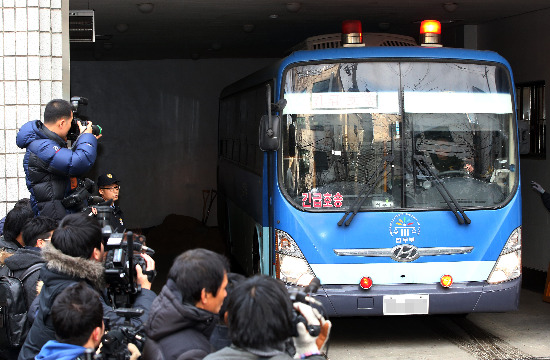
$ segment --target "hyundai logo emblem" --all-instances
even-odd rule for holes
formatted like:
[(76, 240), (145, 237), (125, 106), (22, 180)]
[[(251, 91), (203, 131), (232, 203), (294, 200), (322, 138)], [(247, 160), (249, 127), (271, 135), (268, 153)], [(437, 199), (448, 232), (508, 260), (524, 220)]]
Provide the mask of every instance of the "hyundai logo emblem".
[(391, 253), (391, 258), (396, 261), (401, 262), (410, 262), (418, 259), (420, 255), (417, 247), (413, 245), (404, 244), (398, 245), (392, 248)]

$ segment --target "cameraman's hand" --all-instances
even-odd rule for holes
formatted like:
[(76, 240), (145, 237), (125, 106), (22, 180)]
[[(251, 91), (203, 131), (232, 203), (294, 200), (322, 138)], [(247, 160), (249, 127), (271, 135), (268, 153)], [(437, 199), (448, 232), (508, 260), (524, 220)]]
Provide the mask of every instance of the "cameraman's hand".
[(321, 331), (317, 338), (316, 343), (316, 344), (318, 348), (322, 353), (326, 353), (328, 345), (328, 341), (332, 325), (330, 321), (331, 320), (325, 320), (322, 316), (321, 319)]
[(80, 130), (80, 134), (87, 133), (92, 133), (92, 123), (91, 121), (87, 121), (87, 125), (85, 126), (79, 121), (77, 122)]
[(294, 337), (294, 341), (296, 349), (296, 357), (306, 354), (312, 355), (314, 354), (318, 354), (322, 351), (325, 351), (331, 327), (331, 322), (324, 319), (322, 315), (315, 308), (303, 303), (294, 303), (293, 305), (295, 309), (303, 315), (309, 325), (321, 325), (321, 333), (316, 337), (310, 335), (306, 328), (305, 324), (301, 322), (297, 324), (298, 337)]
[(140, 358), (141, 354), (139, 350), (136, 345), (132, 343), (128, 343), (128, 350), (129, 350), (131, 355), (129, 360), (136, 360)]
[[(149, 282), (147, 274), (143, 274), (143, 270), (140, 265), (136, 265), (136, 282), (142, 286), (140, 287), (151, 290), (151, 282)], [(155, 270), (155, 261), (148, 255), (143, 253), (139, 255), (145, 260), (147, 265), (145, 270), (150, 271)]]
[[(93, 130), (92, 127), (93, 123), (91, 121), (87, 121), (87, 125), (85, 126), (82, 125), (81, 122), (77, 122), (80, 130), (80, 134), (87, 133), (93, 134)], [(98, 134), (100, 135), (93, 135), (98, 139), (102, 137), (102, 134)]]
[(539, 184), (537, 182), (531, 181), (531, 183), (532, 189), (542, 194), (545, 192), (544, 188)]

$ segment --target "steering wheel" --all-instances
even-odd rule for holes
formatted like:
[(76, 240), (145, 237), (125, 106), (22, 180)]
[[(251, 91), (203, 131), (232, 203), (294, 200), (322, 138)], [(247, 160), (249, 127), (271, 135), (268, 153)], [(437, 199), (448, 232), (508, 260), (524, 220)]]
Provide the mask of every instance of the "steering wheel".
[(473, 176), (468, 172), (464, 170), (450, 170), (441, 172), (437, 173), (438, 177), (467, 177), (472, 178)]

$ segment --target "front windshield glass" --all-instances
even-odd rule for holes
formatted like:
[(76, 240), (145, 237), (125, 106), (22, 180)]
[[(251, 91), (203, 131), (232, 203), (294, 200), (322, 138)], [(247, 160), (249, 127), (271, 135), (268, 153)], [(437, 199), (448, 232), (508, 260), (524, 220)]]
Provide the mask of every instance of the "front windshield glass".
[[(280, 161), (280, 181), (283, 192), (294, 205), (302, 210), (334, 211), (347, 210), (361, 196), (366, 197), (360, 210), (394, 209), (440, 209), (448, 206), (434, 185), (436, 176), (463, 208), (491, 208), (501, 206), (508, 201), (518, 179), (512, 87), (506, 67), (495, 64), (435, 62), (407, 62), (392, 61), (301, 65), (285, 70), (282, 96), (288, 101), (283, 113), (283, 143)], [(430, 170), (418, 165), (419, 160)]]

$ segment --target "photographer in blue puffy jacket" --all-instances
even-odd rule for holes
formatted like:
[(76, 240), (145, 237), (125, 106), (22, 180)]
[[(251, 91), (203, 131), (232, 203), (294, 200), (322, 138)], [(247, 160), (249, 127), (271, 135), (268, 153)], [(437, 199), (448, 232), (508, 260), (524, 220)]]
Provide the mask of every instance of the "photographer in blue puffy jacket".
[(71, 127), (73, 116), (72, 108), (70, 103), (61, 99), (53, 99), (47, 105), (44, 112), (44, 124), (39, 120), (30, 121), (22, 126), (17, 135), (17, 147), (26, 148), (23, 164), (26, 176), (26, 183), (31, 195), (31, 204), (35, 214), (49, 217), (60, 221), (65, 215), (76, 211), (76, 209), (66, 209), (61, 201), (71, 193), (77, 186), (76, 177), (81, 176), (93, 166), (97, 153), (97, 140), (101, 135), (96, 136), (92, 134), (92, 124), (89, 120), (85, 127), (79, 122), (80, 135), (69, 150), (67, 146), (67, 136)]

